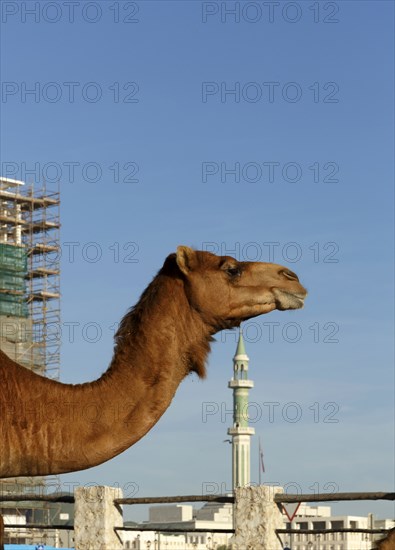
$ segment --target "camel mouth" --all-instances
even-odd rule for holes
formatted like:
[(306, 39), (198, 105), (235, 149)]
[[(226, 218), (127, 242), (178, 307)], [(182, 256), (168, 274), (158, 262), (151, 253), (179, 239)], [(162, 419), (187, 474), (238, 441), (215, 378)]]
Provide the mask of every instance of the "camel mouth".
[(304, 307), (304, 301), (307, 293), (293, 293), (279, 289), (274, 289), (273, 293), (275, 298), (276, 308), (279, 310), (300, 309)]

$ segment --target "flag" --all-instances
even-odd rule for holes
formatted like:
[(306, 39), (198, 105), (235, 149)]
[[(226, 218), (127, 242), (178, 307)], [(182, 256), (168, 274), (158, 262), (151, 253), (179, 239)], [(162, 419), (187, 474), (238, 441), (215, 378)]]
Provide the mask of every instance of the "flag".
[(260, 469), (263, 473), (265, 472), (265, 468), (263, 458), (263, 451), (261, 446), (261, 442), (259, 438), (259, 455), (260, 465)]

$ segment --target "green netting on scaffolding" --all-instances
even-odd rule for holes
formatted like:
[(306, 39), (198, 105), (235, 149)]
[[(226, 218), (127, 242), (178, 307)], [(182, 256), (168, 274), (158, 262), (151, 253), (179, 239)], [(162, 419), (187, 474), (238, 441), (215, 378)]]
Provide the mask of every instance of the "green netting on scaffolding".
[(7, 315), (21, 317), (28, 317), (28, 308), (26, 302), (26, 287), (25, 278), (27, 274), (27, 251), (25, 247), (6, 244), (0, 244), (0, 315)]
[(25, 276), (17, 274), (10, 272), (5, 272), (0, 269), (0, 289), (3, 290), (15, 291), (19, 292), (21, 291), (25, 292)]
[(26, 247), (13, 245), (5, 244), (0, 243), (0, 272), (6, 271), (7, 272), (12, 272), (22, 274), (25, 276), (27, 272), (27, 252)]
[(0, 291), (0, 315), (3, 315), (19, 317), (28, 317), (28, 307), (26, 301), (26, 296), (22, 295), (14, 295), (5, 293)]

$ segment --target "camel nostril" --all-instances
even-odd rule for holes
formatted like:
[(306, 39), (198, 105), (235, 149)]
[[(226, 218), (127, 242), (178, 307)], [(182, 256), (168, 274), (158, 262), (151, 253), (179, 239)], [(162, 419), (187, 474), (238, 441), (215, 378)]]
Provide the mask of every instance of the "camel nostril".
[(282, 269), (280, 272), (280, 274), (285, 276), (287, 279), (292, 280), (299, 281), (298, 276), (293, 272), (287, 269)]

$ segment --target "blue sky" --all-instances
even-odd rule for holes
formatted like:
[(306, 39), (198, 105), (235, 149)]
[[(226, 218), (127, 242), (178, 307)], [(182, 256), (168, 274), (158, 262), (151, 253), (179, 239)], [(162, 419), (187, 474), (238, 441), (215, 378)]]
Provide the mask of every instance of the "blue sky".
[[(250, 396), (262, 416), (253, 424), (263, 443), (266, 467), (264, 482), (296, 483), (304, 493), (338, 487), (339, 491), (391, 490), (393, 486), (394, 373), (393, 358), (393, 10), (392, 2), (281, 2), (270, 15), (263, 2), (245, 4), (204, 2), (80, 2), (72, 15), (65, 4), (41, 1), (37, 12), (25, 14), (26, 3), (2, 2), (1, 174), (30, 181), (44, 177), (49, 182), (60, 180), (62, 204), (62, 308), (63, 334), (61, 379), (70, 383), (91, 380), (104, 371), (112, 355), (112, 327), (136, 300), (168, 254), (180, 243), (235, 254), (241, 259), (273, 260), (294, 269), (311, 292), (303, 311), (275, 312), (246, 324), (245, 331), (254, 389)], [(236, 342), (234, 333), (218, 334), (209, 359), (208, 378), (204, 383), (191, 376), (181, 386), (169, 410), (144, 440), (111, 462), (85, 472), (62, 476), (63, 483), (137, 483), (139, 496), (201, 493), (206, 483), (230, 489), (230, 447), (222, 442), (230, 422), (231, 391), (227, 389)], [(390, 516), (394, 507), (385, 503), (334, 504), (334, 510)], [(296, 423), (286, 419), (289, 403), (296, 403), (303, 417)], [(217, 403), (220, 413), (201, 420), (205, 403)], [(257, 481), (257, 436), (253, 441), (252, 478)], [(79, 323), (73, 343), (69, 340), (69, 322)], [(277, 403), (273, 422), (268, 421), (268, 402)], [(92, 322), (100, 326), (100, 337), (93, 336)], [(239, 20), (225, 10), (240, 9)], [(36, 165), (37, 174), (27, 173)]]

